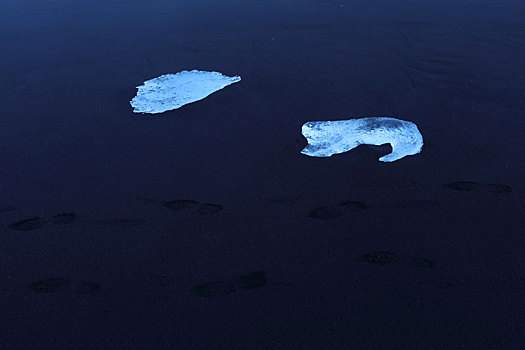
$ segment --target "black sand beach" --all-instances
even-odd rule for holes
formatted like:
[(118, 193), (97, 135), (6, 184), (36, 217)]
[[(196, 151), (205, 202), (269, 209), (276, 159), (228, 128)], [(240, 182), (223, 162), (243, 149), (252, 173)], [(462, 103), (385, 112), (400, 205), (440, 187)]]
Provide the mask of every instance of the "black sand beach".
[[(284, 1), (170, 1), (166, 0), (0, 1), (0, 164), (0, 349), (525, 349), (525, 164), (523, 156), (525, 133), (525, 3), (518, 1), (393, 1), (306, 0)], [(390, 146), (365, 146), (328, 158), (310, 158), (299, 153), (306, 144), (300, 126), (307, 121), (348, 119), (367, 116), (391, 116), (416, 123), (425, 141), (422, 153), (387, 164), (376, 160), (390, 151)], [(207, 70), (242, 76), (242, 81), (193, 104), (155, 116), (134, 114), (129, 103), (144, 80), (187, 69)]]

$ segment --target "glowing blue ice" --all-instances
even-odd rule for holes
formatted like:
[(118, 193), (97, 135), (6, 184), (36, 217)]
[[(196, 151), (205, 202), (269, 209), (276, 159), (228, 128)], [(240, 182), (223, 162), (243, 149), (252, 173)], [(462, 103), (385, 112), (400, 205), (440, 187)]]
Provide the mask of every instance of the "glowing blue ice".
[(307, 122), (302, 127), (302, 134), (306, 137), (308, 144), (300, 153), (315, 157), (329, 157), (334, 154), (342, 153), (350, 150), (362, 144), (379, 145), (390, 143), (392, 147), (392, 153), (386, 155), (380, 158), (379, 161), (386, 162), (392, 162), (400, 159), (406, 156), (413, 155), (421, 152), (423, 141), (422, 135), (414, 123), (393, 118), (387, 117), (372, 117), (366, 118), (335, 121), (325, 121)]
[(212, 72), (194, 70), (190, 71), (182, 71), (176, 74), (167, 74), (144, 82), (144, 84), (138, 87), (137, 95), (130, 101), (135, 113), (145, 113), (154, 114), (177, 109), (187, 104), (201, 100), (213, 93), (227, 86), (240, 81), (240, 76), (229, 77), (217, 72)]

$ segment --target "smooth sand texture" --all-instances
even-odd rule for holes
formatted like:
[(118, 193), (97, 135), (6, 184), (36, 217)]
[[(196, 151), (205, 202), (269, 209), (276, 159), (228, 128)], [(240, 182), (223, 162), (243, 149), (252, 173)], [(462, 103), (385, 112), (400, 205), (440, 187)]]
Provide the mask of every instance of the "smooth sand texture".
[[(523, 154), (525, 107), (525, 1), (389, 0), (190, 1), (14, 0), (0, 2), (0, 95), (2, 99), (0, 111), (0, 349), (252, 350), (447, 349), (523, 349), (525, 245), (525, 165)], [(423, 152), (388, 164), (377, 161), (391, 150), (389, 145), (364, 145), (329, 158), (312, 158), (299, 153), (307, 144), (299, 129), (305, 122), (359, 116), (393, 116), (415, 122), (425, 138)], [(143, 80), (189, 67), (241, 75), (244, 80), (198, 102), (153, 118), (133, 113), (129, 103)], [(262, 288), (240, 289), (263, 284), (259, 276), (237, 279), (262, 270), (267, 283)]]

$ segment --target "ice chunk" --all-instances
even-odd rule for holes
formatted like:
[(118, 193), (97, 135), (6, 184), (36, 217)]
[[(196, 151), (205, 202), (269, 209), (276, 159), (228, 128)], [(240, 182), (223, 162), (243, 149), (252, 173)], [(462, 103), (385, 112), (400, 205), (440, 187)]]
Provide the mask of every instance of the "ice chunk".
[(332, 155), (348, 151), (362, 144), (379, 145), (390, 143), (392, 147), (392, 153), (386, 155), (380, 158), (379, 161), (386, 162), (392, 162), (406, 156), (416, 154), (421, 151), (423, 144), (423, 139), (421, 134), (417, 127), (414, 123), (393, 118), (387, 117), (371, 117), (367, 118), (333, 121), (325, 121), (307, 122), (302, 127), (302, 133), (306, 138), (309, 144), (300, 152), (303, 154), (316, 157), (328, 157)]
[(179, 108), (187, 104), (204, 99), (211, 94), (229, 85), (241, 81), (240, 76), (229, 77), (218, 72), (213, 72), (193, 70), (191, 71), (182, 71), (176, 74), (166, 74), (150, 80), (145, 81), (144, 84), (138, 87), (137, 95), (130, 101), (135, 113), (144, 113), (155, 114)]

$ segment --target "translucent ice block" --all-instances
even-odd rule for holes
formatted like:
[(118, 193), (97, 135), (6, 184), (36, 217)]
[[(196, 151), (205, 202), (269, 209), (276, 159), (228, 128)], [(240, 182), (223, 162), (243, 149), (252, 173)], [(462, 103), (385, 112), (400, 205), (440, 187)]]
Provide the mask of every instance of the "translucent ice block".
[(193, 70), (191, 71), (182, 71), (176, 74), (166, 74), (150, 80), (145, 81), (144, 84), (138, 87), (137, 95), (132, 99), (130, 103), (133, 108), (135, 113), (143, 113), (156, 114), (171, 110), (177, 109), (187, 104), (204, 99), (211, 94), (229, 85), (241, 81), (240, 76), (229, 77), (217, 72), (213, 72)]
[(392, 162), (400, 159), (406, 156), (416, 154), (421, 151), (423, 144), (423, 139), (421, 134), (416, 125), (411, 122), (388, 117), (371, 117), (367, 118), (333, 121), (325, 121), (307, 122), (302, 127), (302, 134), (306, 137), (308, 144), (300, 153), (315, 157), (329, 157), (334, 154), (342, 153), (350, 150), (362, 144), (376, 145), (380, 145), (389, 143), (392, 147), (392, 152), (380, 158), (379, 161), (386, 162)]

